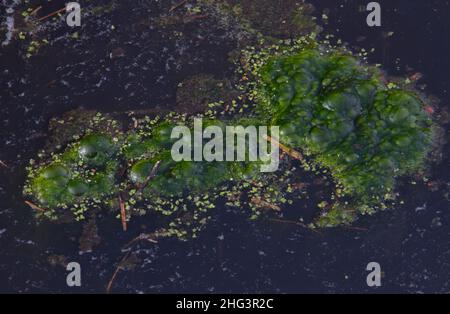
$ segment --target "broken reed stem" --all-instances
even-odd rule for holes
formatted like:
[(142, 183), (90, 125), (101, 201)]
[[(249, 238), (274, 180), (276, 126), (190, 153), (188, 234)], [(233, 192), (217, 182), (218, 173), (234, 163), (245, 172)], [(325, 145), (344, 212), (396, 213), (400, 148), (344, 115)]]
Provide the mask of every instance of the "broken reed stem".
[(147, 234), (143, 233), (133, 239), (125, 245), (123, 249), (126, 249), (130, 247), (135, 243), (142, 240), (146, 240), (152, 243), (158, 243), (158, 241), (154, 238), (157, 238), (157, 236), (153, 234)]
[(177, 4), (173, 5), (169, 10), (169, 12), (171, 12), (187, 3), (188, 0), (183, 0)]
[(6, 163), (1, 160), (0, 161), (0, 165), (4, 167), (9, 169), (9, 167)]
[[(143, 233), (133, 239), (127, 244), (126, 244), (122, 250), (130, 248), (133, 244), (139, 241), (144, 240), (148, 241), (152, 243), (158, 243), (157, 238), (170, 236), (170, 234), (164, 229), (159, 229), (151, 233), (147, 234)], [(123, 270), (123, 264), (131, 254), (132, 252), (130, 249), (123, 257), (120, 261), (107, 285), (106, 289), (106, 293), (110, 293), (113, 284), (120, 270)]]
[(124, 256), (119, 262), (112, 276), (107, 285), (106, 289), (106, 293), (110, 293), (112, 286), (119, 272), (119, 271), (123, 269), (122, 263), (131, 255), (131, 250), (124, 255)]
[(66, 10), (65, 6), (64, 8), (62, 8), (47, 15), (38, 19), (38, 21), (41, 21), (48, 18), (60, 13)]
[(141, 191), (145, 189), (145, 188), (149, 183), (156, 175), (158, 169), (161, 162), (162, 161), (158, 160), (153, 167), (149, 175), (139, 188), (139, 191)]
[(148, 241), (152, 243), (158, 243), (157, 239), (159, 238), (166, 237), (170, 237), (171, 235), (168, 231), (163, 228), (161, 228), (151, 233), (142, 233), (138, 236), (133, 239), (125, 245), (121, 250), (125, 250), (129, 248), (135, 243), (139, 241), (144, 240)]
[[(124, 200), (121, 193), (119, 192), (118, 198), (119, 202), (120, 212), (122, 227), (123, 231), (127, 231), (127, 218), (125, 204)], [(137, 187), (139, 191), (142, 191), (155, 176), (160, 164), (160, 161), (157, 161), (153, 167), (149, 175), (141, 186)], [(126, 172), (124, 171), (123, 171), (122, 175)]]
[(42, 7), (43, 6), (39, 6), (31, 12), (30, 15), (31, 16), (35, 15)]
[(305, 161), (305, 160), (301, 153), (280, 143), (278, 139), (272, 137), (267, 135), (264, 135), (264, 139), (278, 146), (283, 152), (287, 154), (293, 158), (298, 160), (302, 162), (303, 164)]
[(34, 210), (40, 211), (41, 212), (45, 212), (46, 210), (40, 207), (29, 201), (23, 201)]
[(127, 231), (127, 227), (126, 214), (125, 205), (123, 200), (120, 194), (119, 195), (119, 202), (121, 218), (122, 225), (123, 231)]

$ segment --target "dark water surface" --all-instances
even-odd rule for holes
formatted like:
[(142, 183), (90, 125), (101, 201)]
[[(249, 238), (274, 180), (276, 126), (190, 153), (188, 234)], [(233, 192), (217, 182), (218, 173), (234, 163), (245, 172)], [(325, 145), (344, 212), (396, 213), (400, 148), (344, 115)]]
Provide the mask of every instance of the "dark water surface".
[[(171, 5), (149, 0), (145, 1), (120, 1), (123, 8), (97, 19), (87, 18), (79, 35), (83, 40), (69, 40), (63, 35), (68, 29), (49, 24), (45, 31), (56, 39), (61, 32), (61, 38), (47, 52), (24, 61), (21, 44), (14, 41), (0, 49), (0, 159), (9, 165), (9, 169), (0, 167), (0, 292), (103, 292), (122, 255), (120, 248), (146, 228), (145, 218), (133, 220), (127, 233), (122, 232), (118, 221), (110, 216), (98, 220), (101, 242), (92, 253), (79, 254), (78, 241), (82, 226), (75, 225), (36, 224), (21, 195), (25, 164), (44, 145), (48, 121), (51, 117), (81, 106), (108, 112), (173, 106), (177, 84), (187, 76), (207, 72), (221, 79), (233, 70), (226, 57), (234, 44), (232, 36), (222, 32), (210, 21), (185, 24), (182, 30), (187, 35), (176, 40), (146, 25), (147, 16)], [(113, 292), (395, 292), (450, 292), (450, 190), (449, 147), (445, 146), (443, 161), (432, 168), (433, 185), (418, 181), (415, 186), (406, 179), (400, 187), (404, 204), (398, 208), (360, 219), (355, 225), (356, 229), (325, 230), (321, 235), (290, 225), (245, 221), (234, 211), (221, 211), (199, 238), (191, 241), (162, 240), (157, 244), (142, 244), (136, 253), (140, 261), (133, 270), (121, 272), (116, 279)], [(365, 23), (366, 14), (358, 9), (369, 1), (347, 1), (315, 0), (316, 14), (320, 21), (323, 11), (328, 17), (324, 33), (332, 33), (351, 45), (376, 50), (370, 57), (372, 63), (381, 63), (390, 75), (411, 75), (417, 72), (422, 73), (426, 92), (440, 99), (439, 107), (448, 106), (450, 82), (450, 1), (402, 0), (380, 1), (383, 11), (381, 28), (368, 28)], [(82, 288), (66, 287), (66, 269), (48, 262), (50, 255), (64, 256), (66, 261), (80, 262), (82, 270)], [(383, 272), (382, 287), (372, 288), (366, 286), (366, 265), (373, 261), (380, 263)], [(2, 23), (9, 14), (7, 10), (15, 1), (5, 1), (0, 9)], [(119, 47), (124, 51), (124, 57), (110, 58), (109, 54)], [(48, 13), (59, 8), (61, 4), (53, 3), (42, 8)]]

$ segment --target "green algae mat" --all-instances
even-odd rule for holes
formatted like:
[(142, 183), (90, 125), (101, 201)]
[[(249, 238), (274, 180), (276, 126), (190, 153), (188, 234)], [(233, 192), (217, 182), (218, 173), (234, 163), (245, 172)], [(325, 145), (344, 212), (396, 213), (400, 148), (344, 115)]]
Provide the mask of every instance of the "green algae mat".
[[(281, 158), (282, 167), (277, 172), (265, 174), (259, 171), (259, 161), (174, 161), (170, 152), (175, 140), (170, 137), (173, 127), (182, 125), (192, 129), (193, 118), (203, 118), (207, 125), (213, 125), (223, 129), (225, 125), (260, 126), (280, 126), (279, 139), (274, 139), (280, 147), (302, 156), (300, 164), (302, 171), (326, 174), (333, 186), (326, 206), (322, 203), (317, 204), (317, 218), (308, 225), (312, 228), (351, 224), (359, 214), (371, 214), (395, 201), (396, 195), (395, 189), (398, 178), (418, 173), (426, 168), (427, 157), (433, 144), (434, 125), (430, 116), (424, 109), (424, 98), (412, 88), (386, 82), (380, 70), (363, 62), (361, 58), (343, 49), (318, 42), (313, 35), (293, 41), (244, 50), (238, 72), (243, 78), (238, 88), (245, 94), (234, 101), (232, 110), (225, 110), (223, 102), (211, 103), (209, 111), (196, 116), (171, 113), (161, 117), (145, 117), (135, 126), (126, 130), (116, 121), (98, 113), (89, 127), (74, 136), (72, 141), (57, 151), (42, 153), (39, 159), (31, 161), (24, 193), (32, 201), (38, 217), (55, 220), (67, 215), (82, 221), (89, 210), (109, 210), (125, 223), (135, 215), (143, 215), (150, 212), (169, 218), (170, 233), (181, 238), (195, 236), (210, 217), (209, 211), (219, 204), (242, 207), (244, 212), (248, 210), (250, 219), (256, 219), (266, 214), (260, 207), (282, 210), (284, 204), (292, 204), (297, 195), (292, 187), (298, 179), (293, 158)], [(233, 198), (240, 191), (239, 200)]]

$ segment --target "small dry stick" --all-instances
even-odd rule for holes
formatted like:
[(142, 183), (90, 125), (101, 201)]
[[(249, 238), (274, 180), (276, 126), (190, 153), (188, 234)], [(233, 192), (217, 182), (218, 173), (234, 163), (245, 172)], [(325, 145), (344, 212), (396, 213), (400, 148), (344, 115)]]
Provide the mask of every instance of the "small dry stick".
[(0, 161), (0, 165), (6, 168), (10, 168), (9, 167), (6, 163), (1, 160)]
[(123, 249), (126, 249), (130, 247), (135, 243), (142, 240), (145, 240), (155, 244), (159, 242), (154, 238), (157, 237), (153, 234), (147, 234), (143, 233), (133, 239), (125, 245)]
[(31, 12), (30, 15), (31, 16), (35, 15), (42, 7), (43, 6), (39, 6)]
[(145, 188), (149, 183), (156, 175), (156, 173), (158, 169), (161, 162), (162, 161), (157, 161), (153, 167), (149, 175), (143, 183), (139, 186), (139, 190), (141, 191), (145, 189)]
[[(118, 199), (119, 199), (120, 212), (122, 225), (123, 231), (127, 231), (127, 221), (125, 203), (123, 199), (121, 194), (119, 193)], [(157, 170), (159, 167), (160, 161), (157, 161), (153, 167), (149, 175), (141, 186), (138, 187), (139, 191), (141, 191), (147, 186), (151, 179), (155, 177)]]
[(36, 205), (29, 201), (25, 201), (25, 203), (33, 209), (39, 211), (43, 212), (46, 211), (46, 210)]
[(123, 200), (122, 199), (121, 195), (119, 195), (119, 202), (121, 218), (123, 231), (127, 231), (127, 227), (126, 214), (125, 205)]
[[(144, 240), (154, 243), (158, 243), (157, 238), (169, 236), (169, 233), (163, 229), (159, 229), (154, 232), (149, 234), (147, 234), (143, 233), (138, 236), (132, 240), (127, 244), (124, 246), (123, 250), (126, 249), (130, 248), (133, 244), (139, 241)], [(132, 251), (130, 249), (119, 262), (117, 267), (107, 285), (106, 292), (110, 293), (113, 283), (119, 272), (119, 271), (124, 269), (123, 266), (124, 261), (131, 255)]]
[(265, 134), (264, 139), (278, 146), (283, 152), (287, 154), (293, 158), (298, 160), (302, 162), (306, 162), (305, 161), (301, 153), (284, 145), (281, 143), (275, 138), (266, 135)]
[(64, 8), (62, 8), (47, 15), (38, 19), (38, 21), (41, 21), (48, 18), (60, 13), (66, 10), (65, 6)]
[(123, 250), (130, 248), (132, 245), (139, 241), (144, 240), (148, 241), (152, 243), (158, 243), (157, 239), (160, 238), (164, 237), (168, 237), (171, 235), (165, 229), (161, 228), (151, 233), (143, 233), (133, 239), (125, 245), (122, 249)]
[(169, 12), (171, 12), (187, 3), (188, 0), (183, 0), (177, 4), (173, 5), (169, 10)]
[(119, 271), (123, 269), (122, 263), (130, 256), (131, 252), (132, 251), (128, 251), (120, 261), (111, 278), (108, 283), (106, 290), (107, 293), (110, 293), (113, 283), (119, 272)]

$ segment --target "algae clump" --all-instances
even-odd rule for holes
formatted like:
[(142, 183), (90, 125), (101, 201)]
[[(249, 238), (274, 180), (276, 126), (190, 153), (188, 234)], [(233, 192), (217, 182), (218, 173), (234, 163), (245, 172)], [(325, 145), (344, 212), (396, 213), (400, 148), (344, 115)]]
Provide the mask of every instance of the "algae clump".
[[(250, 69), (254, 78), (246, 91), (253, 103), (250, 109), (237, 115), (218, 118), (210, 115), (203, 125), (214, 125), (223, 129), (225, 125), (265, 125), (280, 126), (280, 142), (302, 152), (310, 165), (304, 169), (326, 169), (335, 185), (333, 203), (327, 214), (320, 216), (315, 225), (321, 227), (350, 223), (358, 213), (371, 213), (384, 206), (384, 202), (392, 197), (397, 177), (416, 173), (422, 169), (433, 139), (433, 122), (424, 110), (421, 98), (414, 92), (386, 86), (378, 70), (362, 63), (350, 53), (333, 49), (324, 49), (316, 41), (306, 40), (296, 48), (281, 49), (282, 53), (264, 54)], [(260, 163), (247, 160), (230, 162), (220, 161), (173, 161), (170, 151), (175, 140), (170, 137), (174, 126), (183, 125), (192, 130), (192, 121), (185, 115), (169, 114), (163, 118), (147, 119), (127, 132), (116, 132), (116, 137), (99, 132), (91, 132), (69, 145), (63, 153), (52, 155), (52, 160), (36, 165), (30, 170), (25, 192), (50, 211), (44, 215), (52, 217), (68, 207), (80, 220), (89, 208), (99, 206), (116, 209), (118, 196), (126, 195), (125, 207), (129, 216), (150, 210), (167, 216), (174, 215), (172, 223), (191, 226), (193, 221), (203, 224), (218, 197), (227, 196), (230, 203), (240, 207), (240, 189), (248, 191), (249, 199), (273, 208), (279, 207), (265, 201), (258, 193), (271, 190), (270, 184), (284, 186), (296, 178), (279, 174), (280, 182), (275, 182), (272, 176), (258, 173)], [(288, 192), (275, 191), (271, 199), (285, 203)], [(157, 170), (153, 178), (148, 179), (157, 164)], [(286, 162), (281, 168), (292, 167)]]
[(118, 192), (118, 187), (116, 183), (116, 174), (119, 164), (116, 154), (118, 147), (113, 142), (109, 135), (98, 133), (86, 134), (79, 142), (68, 146), (64, 152), (58, 155), (54, 154), (52, 160), (39, 167), (29, 169), (28, 181), (25, 187), (25, 192), (34, 196), (41, 206), (47, 209), (41, 214), (52, 219), (57, 219), (64, 209), (70, 209), (76, 219), (84, 219), (84, 213), (88, 208), (108, 203), (112, 195)]
[(393, 191), (396, 176), (411, 174), (422, 169), (432, 140), (432, 121), (423, 109), (421, 99), (412, 92), (399, 89), (389, 89), (382, 81), (378, 70), (361, 64), (355, 57), (343, 52), (323, 52), (318, 49), (307, 49), (294, 54), (274, 57), (260, 68), (259, 99), (258, 111), (271, 124), (280, 126), (281, 141), (301, 150), (312, 159), (315, 164), (329, 169), (338, 186), (342, 188), (341, 196), (350, 196), (354, 198), (352, 206), (379, 205), (384, 199), (385, 195)]

